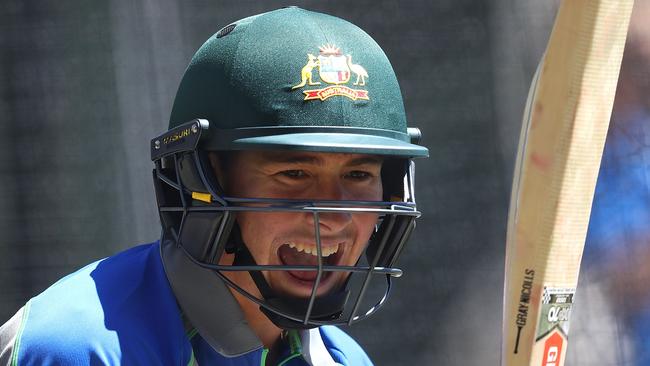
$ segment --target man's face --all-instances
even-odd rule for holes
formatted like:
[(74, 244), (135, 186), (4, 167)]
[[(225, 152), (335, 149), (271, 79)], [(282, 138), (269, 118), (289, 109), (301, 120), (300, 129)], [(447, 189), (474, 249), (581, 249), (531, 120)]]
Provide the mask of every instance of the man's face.
[[(246, 151), (237, 153), (230, 161), (225, 187), (228, 194), (234, 197), (299, 199), (312, 200), (352, 200), (377, 201), (382, 199), (381, 158), (369, 155), (331, 153)], [(243, 240), (258, 265), (317, 265), (314, 219), (313, 214), (308, 212), (239, 212), (237, 218)], [(370, 213), (330, 213), (319, 213), (319, 225), (324, 265), (354, 265), (364, 250), (370, 236), (374, 230), (378, 215)], [(271, 288), (278, 293), (291, 296), (310, 297), (317, 271), (264, 271), (264, 275)], [(321, 295), (343, 285), (347, 277), (347, 272), (325, 272), (321, 279), (317, 294)], [(241, 285), (251, 286), (250, 276), (245, 272), (230, 272), (231, 278)]]

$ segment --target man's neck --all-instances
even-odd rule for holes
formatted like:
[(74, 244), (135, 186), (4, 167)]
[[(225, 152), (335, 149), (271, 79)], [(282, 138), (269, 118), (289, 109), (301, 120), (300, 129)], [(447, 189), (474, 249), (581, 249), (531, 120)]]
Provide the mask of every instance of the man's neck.
[[(258, 305), (245, 297), (229, 286), (231, 292), (239, 304), (250, 327), (267, 349), (271, 350), (280, 338), (282, 330), (275, 325), (267, 316), (263, 314)], [(226, 274), (234, 283), (246, 284), (243, 289), (256, 296), (260, 296), (254, 284), (250, 278), (248, 272), (232, 272)], [(248, 281), (243, 277), (248, 276)], [(236, 279), (231, 277), (241, 277)]]

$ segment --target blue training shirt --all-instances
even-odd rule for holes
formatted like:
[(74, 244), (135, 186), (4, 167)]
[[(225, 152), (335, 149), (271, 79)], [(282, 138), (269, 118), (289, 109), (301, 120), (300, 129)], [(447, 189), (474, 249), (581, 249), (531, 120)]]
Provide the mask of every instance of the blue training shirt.
[[(166, 277), (161, 260), (159, 242), (135, 247), (108, 258), (93, 263), (63, 278), (27, 303), (14, 318), (0, 328), (0, 362), (12, 365), (141, 365), (245, 365), (262, 366), (268, 350), (259, 349), (237, 357), (228, 358), (214, 351), (195, 330), (186, 332), (178, 305)], [(371, 365), (370, 361), (359, 345), (340, 329), (332, 326), (325, 326), (318, 329), (322, 343), (333, 360), (340, 365)], [(297, 357), (296, 350), (288, 348), (280, 359), (286, 361), (283, 365), (307, 365), (303, 357)]]

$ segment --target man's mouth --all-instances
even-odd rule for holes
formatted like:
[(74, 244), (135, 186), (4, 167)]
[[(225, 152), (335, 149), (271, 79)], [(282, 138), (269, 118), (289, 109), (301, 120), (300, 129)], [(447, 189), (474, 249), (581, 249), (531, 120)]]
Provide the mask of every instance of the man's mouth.
[[(284, 265), (307, 266), (318, 266), (318, 261), (317, 250), (316, 246), (305, 244), (288, 242), (279, 247), (278, 251), (278, 255), (281, 261)], [(330, 246), (321, 246), (321, 252), (323, 265), (337, 265), (344, 251), (342, 243)], [(292, 276), (303, 281), (315, 281), (318, 271), (287, 271)], [(322, 280), (329, 276), (331, 272), (324, 272)]]

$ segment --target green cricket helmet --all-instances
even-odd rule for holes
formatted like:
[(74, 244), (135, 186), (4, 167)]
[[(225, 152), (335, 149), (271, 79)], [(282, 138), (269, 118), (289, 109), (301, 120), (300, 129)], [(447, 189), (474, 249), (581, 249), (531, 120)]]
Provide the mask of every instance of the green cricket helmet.
[[(387, 298), (392, 278), (403, 272), (394, 266), (418, 216), (413, 191), (414, 158), (428, 156), (428, 149), (418, 145), (419, 130), (407, 128), (402, 98), (396, 77), (385, 54), (372, 38), (353, 24), (332, 16), (290, 7), (246, 18), (226, 26), (205, 42), (195, 54), (186, 70), (175, 98), (168, 132), (151, 140), (152, 159), (155, 163), (154, 179), (163, 232), (162, 243), (170, 242), (196, 266), (212, 271), (229, 286), (256, 303), (275, 324), (284, 329), (316, 327), (325, 324), (354, 323), (375, 312)], [(370, 154), (383, 156), (382, 177), (385, 199), (379, 202), (282, 200), (253, 197), (229, 197), (214, 176), (208, 157), (210, 153), (222, 154), (242, 150), (272, 150)], [(318, 266), (272, 266), (256, 264), (240, 235), (236, 215), (238, 211), (279, 211), (308, 212), (314, 216)], [(345, 267), (327, 262), (321, 255), (318, 219), (322, 212), (371, 212), (380, 214), (376, 229), (356, 266)], [(289, 298), (275, 293), (260, 271), (317, 271), (310, 298)], [(345, 287), (326, 296), (315, 296), (321, 277), (331, 271), (345, 271), (351, 274)], [(226, 271), (249, 271), (262, 296), (255, 297), (222, 274)], [(376, 300), (363, 300), (369, 284), (378, 275), (386, 280)], [(235, 262), (232, 266), (218, 265), (222, 253), (235, 253)]]

